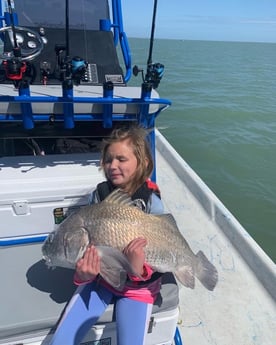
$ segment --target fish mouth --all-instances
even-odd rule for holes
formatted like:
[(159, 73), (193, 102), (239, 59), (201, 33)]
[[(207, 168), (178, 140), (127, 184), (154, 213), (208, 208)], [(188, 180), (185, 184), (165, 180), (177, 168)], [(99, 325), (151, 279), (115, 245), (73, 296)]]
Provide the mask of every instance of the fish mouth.
[(56, 235), (56, 231), (52, 231), (54, 232), (49, 233), (44, 243), (45, 244), (50, 243), (50, 245), (53, 241)]
[(42, 257), (45, 262), (46, 266), (49, 268), (54, 268), (56, 267), (52, 265), (52, 262), (50, 258), (45, 255), (42, 256)]

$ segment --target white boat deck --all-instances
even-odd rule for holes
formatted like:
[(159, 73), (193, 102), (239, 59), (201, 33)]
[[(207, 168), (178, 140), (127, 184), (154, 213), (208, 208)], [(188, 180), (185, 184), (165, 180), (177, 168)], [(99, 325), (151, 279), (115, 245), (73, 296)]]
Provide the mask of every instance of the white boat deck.
[[(161, 135), (157, 134), (157, 161), (158, 181), (167, 210), (174, 215), (183, 234), (194, 251), (203, 250), (218, 269), (219, 279), (218, 285), (213, 292), (207, 291), (198, 281), (194, 290), (180, 287), (180, 310), (179, 329), (182, 336), (183, 344), (188, 345), (198, 344), (203, 345), (271, 345), (276, 344), (276, 276), (275, 265), (209, 189), (191, 169), (168, 144)], [(247, 258), (248, 262), (244, 260), (243, 256)]]

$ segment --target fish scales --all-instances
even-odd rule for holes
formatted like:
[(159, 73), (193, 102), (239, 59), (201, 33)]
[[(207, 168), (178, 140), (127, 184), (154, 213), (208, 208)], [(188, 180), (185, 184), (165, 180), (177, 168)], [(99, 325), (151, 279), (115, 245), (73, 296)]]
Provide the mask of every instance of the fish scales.
[[(168, 244), (167, 227), (162, 224), (160, 220), (145, 214), (140, 210), (133, 207), (126, 207), (122, 206), (119, 210), (118, 206), (106, 206), (104, 214), (99, 204), (98, 207), (93, 210), (93, 215), (88, 216), (88, 221), (85, 227), (89, 229), (93, 228), (93, 232), (90, 233), (91, 237), (91, 242), (101, 245), (107, 245), (114, 246), (122, 250), (129, 242), (135, 238), (142, 236), (148, 239), (149, 244), (148, 247), (148, 251), (153, 251), (157, 244), (166, 248)], [(174, 245), (177, 243), (173, 243), (170, 245)]]
[[(114, 277), (110, 277), (108, 272), (113, 268), (112, 275), (118, 269), (118, 277), (126, 277), (128, 273), (135, 273), (122, 252), (125, 247), (135, 238), (142, 237), (148, 241), (145, 248), (146, 262), (159, 272), (174, 272), (179, 281), (187, 287), (194, 288), (195, 275), (207, 289), (213, 290), (217, 282), (217, 270), (201, 251), (195, 255), (179, 230), (175, 220), (171, 214), (159, 215), (147, 214), (135, 206), (127, 194), (119, 190), (116, 190), (100, 203), (86, 206), (77, 211), (62, 222), (58, 229), (49, 235), (42, 248), (43, 254), (47, 264), (51, 266), (75, 267), (76, 262), (82, 257), (88, 245), (93, 244), (98, 248), (101, 258), (101, 274), (103, 278), (117, 288), (123, 288), (125, 281), (114, 281)], [(127, 273), (122, 276), (122, 272)]]

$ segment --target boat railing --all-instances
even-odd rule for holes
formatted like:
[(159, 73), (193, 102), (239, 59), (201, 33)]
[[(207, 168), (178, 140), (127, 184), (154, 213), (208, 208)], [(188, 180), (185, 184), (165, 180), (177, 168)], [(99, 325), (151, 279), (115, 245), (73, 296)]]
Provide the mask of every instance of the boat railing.
[[(151, 97), (151, 91), (142, 90), (140, 97), (126, 97), (114, 96), (113, 91), (113, 86), (109, 84), (107, 88), (103, 85), (103, 92), (102, 96), (93, 97), (73, 95), (73, 89), (63, 91), (63, 95), (31, 95), (29, 87), (19, 89), (18, 95), (0, 95), (0, 125), (2, 126), (6, 123), (17, 122), (22, 121), (23, 128), (27, 130), (34, 129), (36, 121), (40, 122), (45, 121), (51, 123), (63, 121), (65, 129), (72, 129), (75, 125), (75, 121), (101, 121), (104, 128), (112, 128), (114, 121), (137, 121), (147, 127), (151, 127), (160, 112), (171, 104), (170, 100), (159, 98)], [(100, 88), (95, 89), (100, 91)]]

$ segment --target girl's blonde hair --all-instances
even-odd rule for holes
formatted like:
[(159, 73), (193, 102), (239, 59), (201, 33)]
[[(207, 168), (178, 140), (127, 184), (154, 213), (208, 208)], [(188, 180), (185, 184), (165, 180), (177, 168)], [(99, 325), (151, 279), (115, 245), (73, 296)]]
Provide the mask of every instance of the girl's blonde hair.
[(154, 164), (149, 144), (146, 137), (149, 133), (149, 131), (137, 125), (133, 125), (129, 127), (114, 129), (111, 134), (108, 138), (103, 140), (103, 144), (101, 166), (103, 168), (106, 161), (107, 150), (111, 144), (123, 141), (128, 140), (132, 146), (133, 152), (137, 160), (137, 169), (134, 177), (133, 178), (132, 183), (128, 188), (127, 192), (131, 195), (150, 177), (153, 171)]

